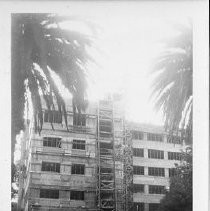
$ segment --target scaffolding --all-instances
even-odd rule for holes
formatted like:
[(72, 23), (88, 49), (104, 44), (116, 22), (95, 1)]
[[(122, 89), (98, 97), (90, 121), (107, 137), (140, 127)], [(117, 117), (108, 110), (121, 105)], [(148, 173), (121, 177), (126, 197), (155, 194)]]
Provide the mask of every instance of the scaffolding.
[(124, 211), (132, 211), (133, 209), (133, 160), (132, 141), (132, 136), (130, 132), (124, 126), (124, 142), (125, 146), (124, 151), (124, 181), (124, 200), (125, 202)]
[[(131, 137), (130, 133), (126, 130), (125, 125), (124, 117), (116, 117), (114, 111), (114, 102), (111, 100), (104, 101), (99, 101), (97, 119), (97, 175), (97, 211), (126, 211), (131, 210), (132, 204), (132, 158)], [(116, 122), (122, 123), (120, 127), (116, 127)]]
[(98, 162), (97, 173), (98, 177), (97, 188), (97, 206), (98, 210), (111, 211), (116, 211), (116, 205), (115, 200), (116, 202), (115, 183), (115, 164), (114, 147), (114, 143), (113, 116), (113, 112), (112, 105), (110, 101), (99, 101), (98, 111), (97, 126), (97, 154)]

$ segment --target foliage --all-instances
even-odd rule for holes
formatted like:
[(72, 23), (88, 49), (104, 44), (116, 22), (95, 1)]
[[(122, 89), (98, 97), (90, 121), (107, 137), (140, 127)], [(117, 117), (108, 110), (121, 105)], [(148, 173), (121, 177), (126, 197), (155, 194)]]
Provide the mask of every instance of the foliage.
[[(155, 98), (156, 102), (155, 106), (158, 110), (162, 109), (165, 117), (165, 128), (171, 135), (175, 132), (181, 131), (182, 139), (184, 139), (186, 143), (191, 144), (192, 142), (192, 108), (193, 104), (192, 87), (193, 67), (192, 38), (192, 28), (190, 23), (188, 26), (181, 25), (175, 26), (178, 30), (178, 35), (173, 39), (166, 41), (165, 50), (157, 60), (153, 72), (156, 76), (153, 86), (153, 90), (152, 94)], [(176, 173), (174, 177), (170, 178), (170, 189), (161, 201), (160, 207), (160, 211), (192, 211), (192, 148), (188, 147), (182, 155), (182, 161), (180, 165), (176, 165)]]
[(11, 198), (15, 198), (18, 193), (18, 190), (13, 187), (13, 183), (14, 184), (18, 185), (19, 171), (19, 167), (18, 163), (16, 166), (14, 163), (11, 163), (11, 185), (12, 183), (11, 188)]
[(186, 151), (182, 155), (182, 159), (183, 159), (180, 165), (176, 165), (176, 175), (170, 179), (170, 190), (166, 193), (165, 197), (161, 200), (160, 207), (159, 211), (192, 211), (192, 148), (188, 147)]
[(166, 130), (171, 131), (178, 131), (180, 128), (185, 134), (185, 138), (188, 142), (192, 141), (192, 99), (193, 101), (192, 92), (192, 77), (193, 69), (192, 36), (192, 28), (190, 23), (189, 26), (185, 25), (176, 25), (175, 27), (178, 31), (178, 35), (171, 39), (165, 41), (165, 50), (157, 60), (155, 63), (152, 73), (156, 75), (153, 85), (153, 90), (152, 94), (155, 98), (155, 106), (158, 111), (162, 108), (165, 119), (165, 126)]
[(16, 135), (24, 128), (24, 110), (27, 100), (26, 92), (30, 93), (33, 106), (33, 114), (35, 129), (39, 133), (42, 129), (43, 119), (41, 95), (50, 111), (55, 109), (54, 101), (57, 104), (59, 112), (61, 112), (67, 125), (66, 109), (64, 100), (60, 93), (51, 73), (52, 72), (56, 73), (61, 79), (63, 84), (70, 92), (73, 95), (75, 108), (79, 111), (84, 108), (85, 104), (84, 102), (86, 85), (86, 79), (85, 75), (87, 61), (93, 61), (87, 52), (87, 46), (90, 46), (92, 41), (92, 37), (75, 31), (62, 28), (60, 24), (65, 21), (75, 21), (76, 18), (60, 16), (53, 14), (46, 14), (12, 14), (12, 88), (11, 92), (12, 96), (12, 155), (14, 151), (15, 139)]

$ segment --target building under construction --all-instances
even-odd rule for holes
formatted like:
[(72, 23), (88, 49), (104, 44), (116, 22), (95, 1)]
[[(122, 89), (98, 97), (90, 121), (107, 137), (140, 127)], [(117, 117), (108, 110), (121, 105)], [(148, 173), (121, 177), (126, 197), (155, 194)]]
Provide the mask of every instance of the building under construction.
[[(169, 138), (162, 128), (140, 125), (125, 121), (124, 114), (120, 100), (109, 99), (102, 100), (97, 103), (90, 103), (85, 112), (81, 113), (74, 112), (72, 104), (67, 104), (68, 131), (61, 114), (57, 111), (49, 113), (47, 109), (44, 112), (44, 122), (41, 134), (34, 133), (34, 128), (28, 127), (24, 135), (21, 148), (21, 163), (22, 169), (20, 177), (20, 184), (18, 204), (19, 210), (71, 210), (84, 211), (82, 210), (103, 211), (153, 211), (157, 210), (159, 202), (164, 195), (164, 191), (169, 185), (169, 177), (174, 175), (174, 163), (180, 161), (180, 151), (183, 147), (179, 139), (173, 139)], [(54, 129), (51, 128), (52, 121)]]

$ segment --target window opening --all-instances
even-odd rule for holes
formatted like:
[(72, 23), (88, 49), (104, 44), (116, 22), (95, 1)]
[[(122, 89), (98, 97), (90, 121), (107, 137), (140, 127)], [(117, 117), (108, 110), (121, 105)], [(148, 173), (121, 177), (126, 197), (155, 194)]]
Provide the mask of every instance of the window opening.
[(79, 174), (84, 175), (85, 173), (85, 165), (83, 164), (73, 164), (72, 163), (71, 174)]
[(78, 113), (74, 113), (73, 116), (73, 125), (76, 126), (86, 126), (86, 114)]
[(45, 189), (40, 189), (40, 198), (46, 198), (59, 199), (59, 190)]
[(54, 172), (60, 173), (60, 163), (45, 162), (42, 162), (42, 164), (41, 171), (45, 171)]
[(149, 185), (149, 194), (164, 194), (165, 192), (165, 187), (163, 186), (153, 185)]
[(70, 194), (70, 199), (73, 200), (84, 200), (84, 191), (71, 191)]
[(144, 135), (143, 132), (134, 130), (130, 133), (132, 133), (132, 138), (135, 139), (139, 140), (143, 140)]
[(150, 203), (149, 206), (149, 211), (158, 211), (160, 204), (156, 203)]
[(44, 137), (43, 140), (43, 146), (52, 147), (62, 148), (61, 147), (61, 138), (53, 137)]
[(152, 141), (163, 142), (163, 136), (161, 134), (147, 133), (147, 140)]
[(133, 174), (138, 175), (144, 175), (144, 167), (142, 166), (133, 166)]
[(168, 152), (168, 159), (171, 160), (181, 160), (181, 153), (175, 152)]
[(158, 150), (156, 150), (148, 149), (148, 156), (149, 158), (158, 159), (164, 159), (164, 151)]
[(140, 148), (133, 148), (133, 156), (138, 157), (144, 157), (144, 149)]
[(134, 207), (133, 211), (144, 211), (144, 203), (138, 203), (134, 202), (133, 205), (133, 209)]
[(172, 135), (168, 135), (167, 138), (167, 143), (180, 144), (181, 144), (181, 137)]
[(144, 193), (144, 185), (142, 184), (133, 184), (133, 192), (135, 193), (139, 193), (137, 192), (141, 193)]
[(44, 122), (60, 123), (62, 123), (62, 116), (61, 112), (57, 111), (45, 110), (44, 113)]
[(72, 149), (76, 149), (85, 150), (85, 140), (73, 140)]
[(149, 167), (148, 170), (148, 175), (153, 176), (159, 176), (164, 177), (165, 175), (165, 169), (163, 168)]

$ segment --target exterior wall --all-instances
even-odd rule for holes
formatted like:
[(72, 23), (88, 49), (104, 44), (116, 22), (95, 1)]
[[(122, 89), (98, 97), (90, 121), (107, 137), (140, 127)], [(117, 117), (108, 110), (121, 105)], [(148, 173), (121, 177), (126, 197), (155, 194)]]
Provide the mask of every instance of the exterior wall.
[[(52, 130), (51, 123), (44, 123), (41, 135), (28, 131), (25, 135), (22, 146), (22, 162), (26, 167), (26, 171), (21, 180), (21, 187), (19, 193), (19, 205), (23, 210), (47, 210), (51, 208), (58, 210), (96, 210), (97, 169), (97, 153), (96, 149), (97, 141), (97, 104), (92, 104), (87, 108), (86, 115), (87, 113), (86, 126), (81, 127), (73, 126), (72, 105), (67, 105), (68, 115), (68, 125), (69, 131), (66, 130), (65, 122), (63, 120), (62, 124), (53, 124), (55, 130)], [(132, 148), (144, 148), (144, 157), (133, 157), (133, 165), (144, 166), (144, 175), (133, 175), (133, 184), (145, 184), (144, 193), (133, 193), (133, 202), (138, 203), (144, 203), (144, 210), (149, 211), (149, 203), (159, 203), (164, 194), (149, 194), (149, 185), (159, 185), (169, 187), (169, 168), (174, 168), (174, 164), (180, 161), (168, 160), (168, 152), (179, 152), (184, 147), (179, 144), (175, 144), (167, 143), (167, 135), (161, 127), (155, 127), (147, 125), (141, 125), (134, 123), (127, 123), (127, 129), (131, 131), (135, 130), (143, 132), (143, 140), (132, 139)], [(114, 104), (114, 129), (115, 161), (115, 183), (116, 187), (122, 190), (123, 182), (123, 163), (122, 159), (123, 151), (124, 120), (123, 116), (122, 105)], [(59, 190), (59, 199), (52, 199), (40, 198), (40, 188), (55, 189)], [(60, 173), (41, 171), (42, 162), (51, 162), (60, 163)], [(43, 146), (43, 137), (56, 137), (61, 138), (61, 148)], [(165, 177), (151, 176), (148, 175), (148, 167), (159, 167), (165, 169)], [(164, 159), (152, 159), (148, 158), (148, 149), (164, 150)], [(71, 173), (71, 168), (72, 164), (85, 164), (85, 175), (75, 175)], [(84, 200), (70, 200), (70, 194), (71, 190), (75, 190), (84, 191)], [(74, 139), (81, 140), (85, 140), (85, 150), (72, 149), (72, 143)], [(148, 140), (147, 133), (155, 133), (160, 134), (164, 137), (162, 142)], [(117, 205), (118, 209), (121, 210), (122, 204), (122, 199)], [(118, 199), (123, 197), (119, 194)], [(108, 138), (106, 142), (111, 142)], [(32, 209), (31, 205), (34, 205)]]
[[(133, 175), (133, 184), (144, 184), (144, 193), (133, 193), (133, 202), (138, 203), (144, 203), (144, 211), (149, 211), (149, 203), (160, 203), (160, 201), (164, 196), (164, 194), (149, 194), (149, 185), (154, 185), (165, 186), (165, 188), (169, 188), (169, 168), (173, 168), (176, 166), (173, 164), (181, 162), (178, 160), (168, 160), (168, 152), (180, 152), (184, 147), (180, 144), (167, 143), (167, 135), (162, 128), (148, 126), (148, 127), (137, 125), (131, 124), (129, 129), (138, 131), (143, 132), (143, 140), (132, 139), (132, 144), (133, 148), (142, 148), (144, 152), (144, 157), (139, 157), (133, 156), (133, 166), (144, 166), (144, 175)], [(156, 167), (165, 169), (165, 177), (157, 176), (152, 176), (148, 175), (148, 167)], [(154, 159), (148, 157), (148, 149), (151, 149), (164, 151), (164, 159)], [(148, 140), (148, 133), (161, 134), (163, 138), (162, 142)]]
[[(96, 205), (97, 173), (96, 146), (97, 140), (97, 104), (90, 104), (86, 111), (86, 126), (73, 126), (73, 120), (72, 105), (68, 104), (67, 108), (68, 116), (68, 127), (69, 131), (67, 131), (64, 119), (61, 124), (53, 123), (54, 130), (52, 130), (51, 124), (46, 122), (43, 124), (43, 128), (41, 134), (35, 134), (32, 129), (31, 135), (27, 134), (24, 140), (24, 147), (22, 149), (22, 159), (26, 168), (26, 175), (21, 186), (20, 205), (24, 210), (47, 210), (50, 208), (58, 210), (73, 210), (96, 209)], [(115, 112), (114, 115), (116, 119), (114, 122), (114, 133), (116, 146), (123, 144), (122, 130), (123, 126), (122, 117), (122, 112)], [(123, 175), (123, 163), (119, 159), (116, 163), (115, 173), (116, 179), (116, 186), (122, 187)], [(59, 190), (59, 199), (40, 198), (40, 189), (44, 189), (54, 189)], [(52, 137), (61, 138), (61, 148), (43, 146), (43, 138)], [(52, 172), (42, 171), (42, 162), (52, 162), (60, 164), (60, 172)], [(72, 164), (85, 164), (85, 175), (75, 175), (71, 173), (71, 168)], [(70, 194), (71, 190), (84, 191), (84, 200), (70, 200)], [(85, 150), (72, 149), (72, 143), (74, 139), (81, 140), (85, 140)]]
[[(22, 188), (22, 196), (20, 202), (22, 209), (27, 210), (49, 210), (49, 208), (53, 208), (57, 210), (72, 210), (84, 210), (85, 207), (94, 209), (96, 202), (96, 197), (95, 193), (96, 187), (96, 163), (95, 159), (96, 153), (96, 111), (93, 105), (87, 111), (88, 115), (86, 122), (86, 126), (78, 127), (73, 126), (72, 106), (68, 105), (68, 121), (69, 133), (63, 120), (62, 124), (53, 123), (54, 130), (53, 131), (50, 123), (44, 123), (42, 131), (40, 135), (35, 133), (32, 131), (31, 135), (27, 134), (24, 141), (24, 147), (22, 147), (22, 159), (27, 168), (26, 176), (23, 180)], [(59, 199), (40, 198), (40, 188), (51, 189), (55, 189), (59, 190)], [(54, 137), (61, 138), (61, 148), (43, 146), (43, 137)], [(41, 170), (42, 162), (52, 162), (60, 164), (60, 172), (50, 172)], [(85, 164), (85, 171), (84, 175), (76, 175), (71, 173), (71, 168), (72, 164)], [(73, 190), (84, 191), (84, 200), (70, 200), (70, 191)], [(74, 139), (79, 140), (85, 140), (85, 150), (72, 149), (72, 143)]]

